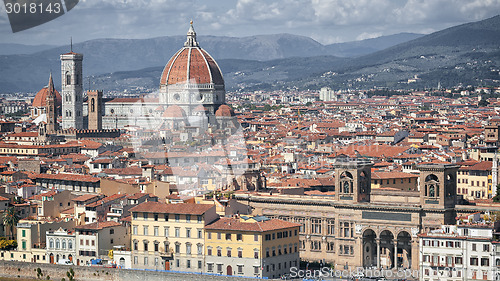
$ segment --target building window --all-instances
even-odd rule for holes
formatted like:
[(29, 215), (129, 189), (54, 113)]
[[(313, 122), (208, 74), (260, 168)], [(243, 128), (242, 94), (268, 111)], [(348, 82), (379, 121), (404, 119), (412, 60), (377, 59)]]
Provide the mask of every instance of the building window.
[(146, 220), (148, 219), (148, 213), (143, 213), (143, 219)]
[(146, 241), (145, 240), (143, 244), (144, 246), (144, 251), (148, 251), (148, 242)]
[(197, 231), (198, 235), (198, 239), (202, 239), (203, 238), (202, 231), (203, 230), (199, 229)]
[(176, 261), (176, 267), (180, 267), (180, 261), (178, 258)]
[(221, 247), (217, 247), (217, 256), (219, 256), (220, 258), (222, 249)]
[(187, 260), (186, 266), (187, 268), (191, 268), (191, 260)]
[(217, 264), (217, 272), (221, 274), (222, 272), (222, 264)]
[(154, 244), (154, 251), (157, 252), (159, 251), (159, 243), (157, 242), (155, 243)]
[(167, 237), (169, 236), (169, 227), (164, 227), (164, 236)]
[(220, 240), (221, 240), (222, 233), (221, 235), (220, 231), (218, 234), (217, 232), (217, 239)]
[(321, 234), (321, 222), (322, 220), (318, 218), (312, 218), (311, 221), (311, 233), (316, 234)]
[(191, 248), (192, 248), (190, 243), (186, 243), (186, 254), (190, 255), (191, 253)]
[(158, 221), (158, 214), (155, 213), (153, 216), (154, 216), (154, 221)]
[(179, 214), (175, 214), (175, 221), (178, 222), (180, 221), (180, 215)]
[(180, 237), (180, 229), (181, 228), (177, 227), (175, 229), (175, 237)]
[(190, 223), (191, 217), (191, 215), (186, 215), (186, 222), (189, 223)]
[(259, 250), (258, 249), (254, 249), (254, 257), (255, 259), (259, 259)]
[(237, 265), (238, 269), (238, 274), (241, 274), (242, 276), (243, 272), (243, 265)]
[(191, 229), (190, 228), (186, 228), (186, 237), (189, 238), (191, 237)]
[(353, 223), (349, 222), (340, 222), (340, 229), (342, 237), (353, 237)]
[(207, 239), (212, 239), (211, 236), (211, 234), (213, 233), (209, 232), (207, 234)]
[(255, 234), (254, 236), (254, 240), (255, 242), (259, 241), (258, 237), (259, 239), (259, 235)]
[(212, 255), (212, 247), (207, 247), (207, 255), (210, 256)]
[(159, 236), (159, 227), (158, 226), (154, 226), (154, 236)]
[(134, 250), (134, 251), (138, 251), (138, 242), (136, 241), (133, 242)]
[(180, 253), (180, 245), (181, 244), (177, 243), (175, 245), (175, 253)]
[(333, 219), (331, 219), (327, 221), (327, 227), (328, 235), (335, 235), (335, 220)]
[(334, 246), (334, 242), (327, 242), (327, 251), (330, 252), (334, 252), (335, 248)]
[(226, 241), (227, 240), (231, 240), (231, 233), (226, 233), (225, 236)]
[(138, 256), (134, 256), (133, 260), (134, 264), (138, 264)]
[(321, 251), (321, 241), (311, 241), (311, 250), (314, 251)]
[(237, 234), (237, 241), (243, 241), (243, 237), (242, 234)]
[(197, 217), (197, 222), (200, 223), (202, 222), (202, 217), (203, 216), (199, 215)]
[(242, 258), (243, 249), (239, 248), (238, 249), (238, 258)]
[(227, 248), (227, 257), (231, 257), (232, 255), (231, 256), (232, 250), (231, 248)]
[(207, 272), (213, 272), (213, 263), (207, 263)]
[(143, 226), (143, 235), (146, 236), (148, 235), (148, 226)]

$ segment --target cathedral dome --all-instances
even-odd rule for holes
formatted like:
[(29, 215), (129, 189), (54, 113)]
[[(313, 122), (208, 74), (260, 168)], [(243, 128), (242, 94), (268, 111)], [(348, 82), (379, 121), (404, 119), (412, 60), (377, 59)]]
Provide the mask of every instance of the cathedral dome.
[(160, 82), (161, 85), (186, 84), (207, 84), (224, 85), (223, 77), (219, 67), (215, 61), (206, 51), (201, 48), (196, 40), (196, 34), (191, 21), (190, 29), (187, 34), (187, 40), (184, 45), (168, 62), (163, 71)]
[(215, 114), (216, 117), (230, 117), (235, 116), (233, 109), (227, 105), (223, 104), (218, 109)]
[(167, 118), (186, 118), (186, 114), (184, 110), (180, 107), (177, 105), (171, 105), (164, 111), (162, 117)]
[[(35, 97), (33, 101), (32, 106), (38, 108), (47, 106), (46, 105), (46, 100), (49, 93), (49, 86), (46, 86), (38, 92)], [(57, 107), (61, 106), (62, 102), (62, 98), (58, 91), (54, 89), (54, 90), (56, 97), (56, 107)]]

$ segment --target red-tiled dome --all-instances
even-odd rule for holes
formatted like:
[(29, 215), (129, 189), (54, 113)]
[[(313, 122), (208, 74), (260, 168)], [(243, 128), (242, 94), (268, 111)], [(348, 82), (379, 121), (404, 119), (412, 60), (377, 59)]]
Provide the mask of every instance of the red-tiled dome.
[(171, 105), (164, 111), (162, 117), (169, 118), (186, 118), (186, 114), (184, 110), (180, 107), (177, 105)]
[(218, 117), (230, 117), (235, 115), (233, 110), (232, 109), (232, 108), (227, 105), (223, 104), (218, 109), (215, 114)]
[[(35, 107), (45, 107), (46, 105), (46, 99), (49, 92), (48, 87), (46, 86), (37, 93), (33, 101), (32, 106)], [(54, 89), (56, 96), (56, 107), (57, 107), (61, 106), (62, 102), (62, 98), (58, 91)]]
[(220, 69), (215, 61), (206, 51), (199, 47), (192, 24), (189, 31), (188, 30), (187, 40), (183, 48), (178, 51), (170, 60), (165, 67), (162, 74), (160, 82), (161, 85), (183, 84), (187, 83), (196, 84), (207, 84), (212, 83), (218, 85), (224, 85), (224, 81)]
[(202, 105), (201, 104), (197, 106), (193, 111), (194, 112), (206, 112), (208, 111), (207, 108), (206, 108)]

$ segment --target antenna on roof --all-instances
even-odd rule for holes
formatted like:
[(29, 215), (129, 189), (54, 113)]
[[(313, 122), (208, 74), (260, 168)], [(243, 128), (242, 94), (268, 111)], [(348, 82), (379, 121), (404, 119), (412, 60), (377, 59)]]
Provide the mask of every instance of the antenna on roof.
[(72, 47), (72, 35), (70, 38), (70, 51), (73, 52)]

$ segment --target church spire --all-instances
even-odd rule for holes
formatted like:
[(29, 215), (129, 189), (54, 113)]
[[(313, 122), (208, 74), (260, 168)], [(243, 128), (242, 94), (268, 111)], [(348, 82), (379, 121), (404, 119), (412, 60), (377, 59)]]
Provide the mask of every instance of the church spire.
[(55, 95), (54, 84), (52, 76), (52, 73), (50, 72), (48, 87), (48, 95)]
[(193, 26), (193, 21), (190, 22), (190, 27), (187, 33), (187, 40), (184, 45), (186, 47), (199, 47), (199, 45), (197, 41), (196, 40), (196, 33)]

